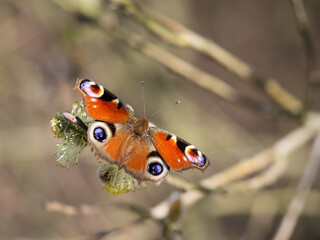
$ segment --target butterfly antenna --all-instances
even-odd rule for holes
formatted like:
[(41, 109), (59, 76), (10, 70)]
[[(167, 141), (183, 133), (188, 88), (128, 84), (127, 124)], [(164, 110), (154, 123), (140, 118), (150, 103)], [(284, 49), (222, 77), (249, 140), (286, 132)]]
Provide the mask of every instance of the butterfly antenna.
[(160, 111), (157, 111), (150, 115), (150, 117), (151, 117), (157, 114), (170, 109), (175, 106), (181, 103), (181, 101), (178, 101), (170, 105), (169, 106), (159, 110)]
[(143, 105), (144, 113), (144, 117), (146, 120), (146, 108), (145, 104), (144, 91), (144, 81), (141, 81), (142, 96)]

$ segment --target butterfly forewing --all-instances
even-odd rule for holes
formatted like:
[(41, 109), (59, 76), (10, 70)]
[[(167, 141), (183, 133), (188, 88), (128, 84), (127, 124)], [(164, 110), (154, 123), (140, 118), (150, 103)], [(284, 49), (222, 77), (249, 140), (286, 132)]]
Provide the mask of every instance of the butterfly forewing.
[(197, 149), (192, 145), (184, 140), (168, 132), (161, 129), (155, 128), (151, 128), (150, 133), (154, 145), (156, 149), (170, 168), (176, 171), (181, 171), (190, 168), (197, 168), (201, 170), (205, 170), (209, 166), (209, 162), (206, 156)]
[(119, 123), (129, 121), (134, 119), (134, 115), (132, 111), (124, 104), (113, 94), (106, 89), (92, 81), (87, 79), (79, 78), (76, 83), (75, 88), (82, 94), (85, 105), (85, 108), (89, 116), (97, 120), (113, 123)]

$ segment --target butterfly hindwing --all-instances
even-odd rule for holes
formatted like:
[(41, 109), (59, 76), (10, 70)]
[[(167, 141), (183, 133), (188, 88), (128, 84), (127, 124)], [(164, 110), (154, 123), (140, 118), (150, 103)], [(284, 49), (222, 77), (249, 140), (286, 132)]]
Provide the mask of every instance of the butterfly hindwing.
[[(114, 124), (101, 121), (93, 121), (89, 126), (87, 132), (87, 138), (91, 145), (95, 149), (95, 153), (107, 161), (112, 164), (120, 165), (121, 160), (120, 155), (121, 149), (124, 144), (121, 143), (125, 141), (126, 135), (119, 134), (119, 128), (121, 128), (121, 124)], [(106, 144), (113, 142), (117, 142), (120, 144), (114, 144), (106, 150)]]
[(132, 128), (135, 126), (132, 124), (115, 124), (98, 121), (94, 121), (89, 126), (87, 133), (88, 139), (98, 155), (107, 161), (112, 164), (116, 164), (120, 168), (124, 167), (125, 171), (140, 181), (158, 181), (165, 177), (169, 171), (168, 167), (157, 152), (148, 136), (143, 137), (134, 135)]
[(97, 120), (103, 121), (111, 123), (119, 123), (129, 121), (134, 119), (134, 115), (132, 111), (116, 97), (116, 96), (100, 85), (88, 79), (78, 78), (75, 87), (82, 95), (85, 103), (85, 108), (89, 116)]
[(191, 168), (197, 168), (203, 171), (208, 167), (210, 163), (204, 154), (197, 149), (192, 145), (184, 140), (168, 132), (161, 129), (155, 128), (150, 129), (152, 141), (157, 151), (162, 157), (168, 166), (172, 169), (176, 171), (180, 171)]
[(165, 163), (159, 154), (158, 154), (149, 138), (141, 138), (137, 141), (134, 136), (130, 142), (132, 143), (128, 142), (128, 146), (125, 158), (124, 159), (124, 167), (127, 172), (132, 175), (137, 179), (141, 181), (158, 181), (165, 177), (168, 174), (169, 168)]

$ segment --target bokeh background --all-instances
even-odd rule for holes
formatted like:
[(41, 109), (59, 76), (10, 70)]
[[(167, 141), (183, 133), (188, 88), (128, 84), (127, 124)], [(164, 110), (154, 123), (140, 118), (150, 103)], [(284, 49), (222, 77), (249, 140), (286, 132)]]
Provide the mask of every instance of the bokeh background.
[[(211, 165), (204, 174), (192, 169), (181, 174), (171, 173), (192, 182), (196, 182), (261, 151), (293, 129), (300, 125), (299, 121), (284, 115), (272, 118), (224, 101), (207, 91), (171, 72), (102, 30), (89, 24), (83, 19), (52, 1), (28, 0), (0, 0), (0, 105), (0, 239), (74, 239), (101, 231), (109, 230), (127, 223), (137, 217), (133, 212), (111, 205), (116, 202), (127, 202), (148, 208), (167, 198), (176, 189), (166, 183), (149, 185), (147, 189), (117, 196), (112, 196), (102, 189), (97, 176), (98, 161), (88, 148), (83, 154), (78, 165), (67, 170), (56, 166), (54, 155), (58, 140), (53, 137), (50, 126), (50, 118), (54, 113), (71, 109), (73, 103), (81, 98), (73, 89), (77, 77), (87, 77), (103, 85), (135, 109), (136, 114), (142, 116), (143, 110), (140, 82), (145, 81), (145, 96), (148, 115), (180, 99), (182, 104), (149, 119), (158, 126), (173, 132), (197, 146), (211, 159)], [(153, 9), (173, 19), (200, 34), (214, 41), (254, 67), (264, 76), (276, 78), (286, 89), (302, 100), (306, 97), (307, 83), (307, 67), (304, 49), (293, 12), (291, 1), (263, 0), (224, 1), (214, 0), (191, 1), (181, 0), (150, 1), (142, 1)], [(307, 145), (293, 155), (285, 175), (276, 185), (260, 191), (241, 194), (213, 194), (185, 211), (181, 220), (183, 239), (270, 239), (273, 235), (293, 193), (310, 149)], [(94, 9), (98, 2), (106, 15), (106, 19), (149, 39), (198, 67), (220, 77), (238, 89), (262, 102), (271, 101), (204, 56), (190, 50), (178, 49), (164, 44), (132, 20), (115, 14), (113, 8), (104, 1), (79, 1)], [(291, 239), (320, 239), (319, 176)], [(105, 237), (105, 239), (160, 239), (162, 229), (156, 222), (148, 221)], [(58, 201), (75, 206), (107, 204), (94, 214), (72, 216), (46, 211), (43, 205), (49, 201)], [(317, 54), (319, 57), (320, 27), (320, 1), (316, 0), (305, 1)]]

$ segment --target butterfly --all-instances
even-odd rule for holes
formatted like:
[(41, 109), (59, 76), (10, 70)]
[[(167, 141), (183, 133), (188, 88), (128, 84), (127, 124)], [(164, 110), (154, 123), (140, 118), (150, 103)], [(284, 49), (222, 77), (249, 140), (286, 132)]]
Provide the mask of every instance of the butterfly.
[(95, 150), (96, 154), (111, 164), (115, 164), (120, 168), (124, 168), (125, 171), (139, 181), (160, 181), (167, 175), (170, 169), (177, 171), (181, 171), (192, 168), (196, 168), (204, 171), (210, 164), (206, 156), (192, 145), (175, 135), (169, 132), (153, 126), (146, 118), (137, 118), (134, 114), (133, 110), (130, 106), (125, 104), (112, 93), (100, 85), (88, 79), (78, 78), (75, 87), (81, 94), (83, 99), (86, 113), (95, 120), (87, 126), (87, 137), (90, 144)]

